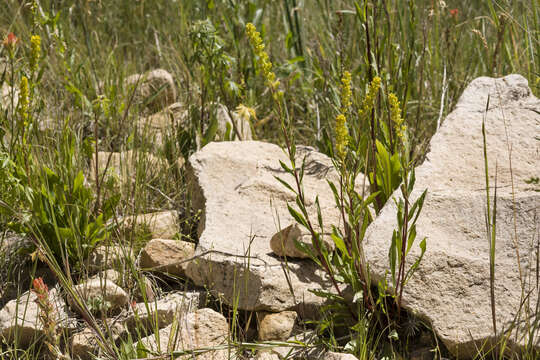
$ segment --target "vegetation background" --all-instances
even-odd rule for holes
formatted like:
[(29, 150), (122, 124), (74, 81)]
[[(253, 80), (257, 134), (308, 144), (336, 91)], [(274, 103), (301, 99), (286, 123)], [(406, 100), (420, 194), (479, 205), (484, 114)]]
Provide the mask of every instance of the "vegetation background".
[[(177, 165), (177, 158), (186, 158), (215, 137), (212, 108), (218, 102), (232, 111), (241, 105), (256, 111), (250, 119), (255, 139), (283, 144), (281, 126), (263, 78), (258, 75), (256, 60), (245, 33), (246, 23), (253, 23), (260, 32), (283, 92), (290, 128), (297, 143), (311, 145), (334, 158), (335, 119), (340, 110), (341, 80), (345, 71), (352, 73), (352, 115), (359, 112), (371, 81), (377, 76), (382, 79), (382, 93), (396, 93), (409, 134), (408, 157), (420, 163), (432, 135), (453, 107), (466, 85), (477, 76), (501, 76), (515, 72), (525, 76), (537, 97), (540, 90), (540, 17), (538, 0), (405, 1), (399, 0), (243, 0), (171, 1), (92, 0), (3, 0), (0, 4), (0, 37), (14, 32), (19, 41), (16, 46), (17, 55), (10, 60), (7, 45), (0, 46), (0, 57), (7, 60), (0, 67), (0, 84), (20, 86), (23, 75), (30, 79), (31, 99), (26, 130), (14, 134), (13, 118), (23, 121), (19, 106), (13, 106), (0, 115), (0, 128), (14, 140), (1, 142), (0, 198), (4, 210), (0, 216), (0, 231), (19, 230), (40, 239), (55, 238), (61, 220), (74, 244), (69, 256), (80, 262), (99, 241), (114, 241), (139, 250), (149, 238), (135, 231), (121, 232), (104, 224), (121, 216), (167, 209), (179, 209), (181, 229), (178, 236), (195, 242), (197, 215), (191, 209), (182, 168)], [(188, 108), (188, 122), (172, 130), (163, 147), (155, 148), (138, 125), (138, 120), (148, 114), (144, 104), (135, 104), (123, 81), (127, 76), (162, 67), (173, 74), (178, 93), (177, 100)], [(150, 170), (146, 155), (138, 156), (134, 180), (117, 191), (114, 184), (96, 182), (83, 190), (80, 185), (92, 179), (88, 171), (94, 150), (105, 151), (142, 150), (167, 160), (168, 167)], [(362, 119), (350, 130), (356, 137), (382, 141), (390, 156), (398, 152), (388, 101), (383, 95), (375, 102), (373, 117), (379, 119), (376, 128)], [(31, 35), (41, 36), (39, 67), (33, 71), (24, 63), (31, 55)], [(4, 281), (15, 282), (11, 259), (5, 259)], [(62, 201), (52, 195), (56, 185), (67, 193)], [(74, 276), (85, 277), (84, 265), (75, 268)], [(56, 252), (57, 271), (63, 271), (62, 257)], [(136, 272), (131, 263), (123, 270)], [(40, 131), (45, 127), (55, 131)]]

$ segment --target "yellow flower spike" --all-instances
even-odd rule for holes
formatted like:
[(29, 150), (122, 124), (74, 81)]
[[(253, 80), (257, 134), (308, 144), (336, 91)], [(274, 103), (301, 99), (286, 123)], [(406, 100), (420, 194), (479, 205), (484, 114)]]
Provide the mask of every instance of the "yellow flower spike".
[(255, 54), (258, 59), (257, 63), (260, 70), (261, 70), (266, 83), (272, 90), (276, 90), (279, 85), (279, 80), (276, 80), (276, 75), (271, 71), (272, 67), (272, 63), (270, 62), (268, 54), (264, 51), (265, 47), (260, 34), (252, 23), (248, 23), (246, 26), (246, 33), (248, 37)]
[(31, 50), (29, 62), (31, 71), (34, 72), (37, 70), (37, 65), (41, 56), (41, 37), (38, 35), (33, 35), (30, 40), (31, 44)]
[(341, 113), (346, 114), (348, 110), (352, 103), (351, 102), (352, 91), (351, 90), (351, 82), (352, 80), (350, 72), (346, 71), (345, 71), (341, 80)]
[(377, 76), (371, 82), (369, 86), (368, 91), (364, 100), (361, 108), (359, 114), (360, 117), (367, 115), (372, 109), (374, 105), (377, 94), (381, 86), (381, 78)]
[(18, 103), (19, 105), (19, 112), (21, 116), (26, 123), (27, 120), (28, 115), (29, 99), (29, 84), (28, 80), (26, 76), (21, 77), (20, 88)]
[(345, 157), (347, 152), (346, 148), (348, 143), (349, 136), (348, 129), (346, 123), (346, 118), (344, 114), (339, 114), (336, 118), (336, 152), (339, 158), (343, 160)]
[(399, 140), (402, 144), (406, 141), (405, 137), (407, 128), (401, 115), (401, 110), (400, 103), (395, 94), (389, 92), (388, 99), (390, 107), (390, 116), (395, 129), (396, 134)]

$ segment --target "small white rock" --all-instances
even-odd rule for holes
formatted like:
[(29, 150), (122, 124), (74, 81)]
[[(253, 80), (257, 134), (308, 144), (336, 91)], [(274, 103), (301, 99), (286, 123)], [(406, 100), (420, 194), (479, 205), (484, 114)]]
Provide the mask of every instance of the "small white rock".
[(292, 334), (297, 317), (297, 313), (294, 311), (285, 311), (278, 313), (273, 313), (261, 312), (257, 313), (259, 330), (259, 340), (264, 341), (279, 340), (284, 341), (288, 339)]
[(188, 264), (184, 261), (194, 256), (195, 248), (195, 244), (193, 243), (178, 240), (160, 239), (152, 239), (144, 248), (141, 252), (140, 257), (140, 267), (147, 270), (154, 270), (168, 273), (172, 275), (184, 276)]

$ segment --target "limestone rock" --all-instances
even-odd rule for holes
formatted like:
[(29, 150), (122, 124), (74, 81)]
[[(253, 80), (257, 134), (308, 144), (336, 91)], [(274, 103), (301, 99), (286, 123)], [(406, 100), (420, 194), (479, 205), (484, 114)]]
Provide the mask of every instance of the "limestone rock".
[(291, 336), (296, 322), (297, 314), (295, 311), (284, 311), (279, 313), (268, 313), (264, 312), (258, 313), (259, 333), (259, 340), (263, 341), (280, 340), (285, 341)]
[(145, 269), (166, 272), (172, 275), (184, 276), (188, 263), (183, 261), (193, 257), (195, 250), (195, 244), (193, 243), (178, 240), (160, 239), (152, 239), (144, 248), (141, 252), (140, 257), (140, 267)]
[(172, 75), (164, 69), (156, 69), (143, 74), (135, 74), (130, 76), (125, 79), (125, 84), (130, 92), (130, 96), (134, 90), (134, 99), (135, 103), (145, 104), (151, 111), (156, 112), (175, 102), (176, 96), (176, 89)]
[[(90, 273), (96, 273), (101, 270), (105, 270), (110, 269), (114, 267), (120, 267), (126, 257), (132, 257), (132, 253), (130, 249), (128, 249), (115, 245), (108, 246), (102, 245), (96, 248), (90, 255), (88, 260), (87, 267)], [(108, 274), (113, 276), (113, 273)]]
[(128, 328), (135, 328), (139, 323), (148, 330), (152, 329), (156, 326), (160, 329), (172, 323), (176, 319), (181, 319), (188, 313), (196, 311), (200, 303), (200, 293), (196, 292), (174, 292), (154, 302), (142, 303), (138, 303), (132, 308), (125, 321)]
[[(108, 269), (100, 272), (90, 277), (89, 280), (99, 279), (102, 281), (110, 281), (124, 289), (130, 289), (132, 294), (138, 302), (144, 299), (143, 292), (144, 290), (146, 301), (154, 301), (155, 297), (153, 282), (144, 275), (137, 275), (138, 279), (129, 273), (122, 274), (116, 270), (112, 269)], [(141, 283), (138, 283), (140, 279)]]
[[(43, 327), (39, 319), (40, 310), (38, 304), (36, 303), (37, 297), (34, 292), (27, 292), (16, 299), (9, 301), (0, 311), (0, 337), (8, 341), (14, 341), (14, 336), (18, 337), (17, 341), (20, 346), (28, 346), (38, 336), (43, 334)], [(76, 327), (76, 322), (69, 311), (63, 299), (60, 295), (56, 288), (49, 291), (49, 298), (54, 308), (56, 321), (59, 327), (63, 330), (72, 330)]]
[[(313, 289), (332, 289), (331, 285), (325, 274), (310, 260), (290, 259), (285, 267), (280, 258), (275, 256), (270, 247), (270, 239), (280, 228), (279, 224), (292, 224), (294, 220), (287, 210), (286, 203), (295, 202), (294, 194), (277, 180), (276, 175), (292, 184), (293, 179), (282, 170), (279, 161), (288, 162), (287, 157), (279, 146), (267, 143), (252, 141), (210, 143), (189, 158), (188, 177), (195, 208), (203, 210), (199, 227), (199, 240), (195, 255), (201, 255), (187, 267), (187, 275), (198, 285), (205, 285), (232, 305), (238, 297), (238, 309), (277, 312), (292, 309), (312, 313), (316, 307), (322, 304), (323, 300), (308, 290)], [(305, 156), (304, 186), (309, 213), (316, 219), (315, 196), (318, 195), (325, 223), (339, 225), (339, 215), (327, 180), (337, 181), (337, 175), (329, 158), (308, 147), (297, 147), (297, 155), (300, 163)], [(325, 234), (331, 229), (322, 229)]]
[(124, 226), (129, 227), (133, 226), (138, 227), (142, 227), (149, 232), (152, 238), (159, 239), (173, 239), (178, 232), (179, 228), (177, 223), (178, 215), (177, 211), (173, 210), (166, 211), (156, 212), (133, 216), (129, 216), (124, 219)]
[[(522, 291), (517, 256), (519, 251), (521, 269), (525, 279), (537, 271), (534, 256), (539, 226), (538, 207), (540, 196), (537, 185), (531, 184), (530, 180), (538, 176), (540, 166), (538, 132), (540, 121), (540, 101), (532, 95), (525, 79), (517, 74), (498, 79), (482, 77), (475, 80), (467, 87), (454, 110), (446, 119), (431, 141), (431, 149), (424, 162), (416, 171), (416, 186), (411, 198), (415, 200), (425, 188), (429, 190), (417, 224), (417, 242), (427, 236), (427, 251), (417, 272), (404, 288), (403, 301), (404, 307), (430, 322), (434, 330), (451, 352), (460, 358), (472, 357), (485, 341), (493, 341), (493, 334), (490, 299), (489, 252), (485, 221), (486, 207), (482, 128), (482, 122), (489, 95), (489, 109), (486, 116), (486, 128), (491, 204), (493, 211), (493, 190), (497, 176), (497, 231), (495, 283), (496, 313), (499, 336), (508, 329), (519, 309)], [(384, 276), (388, 268), (388, 245), (396, 225), (396, 205), (391, 199), (368, 229), (365, 241), (365, 253), (375, 280)], [(524, 304), (523, 311), (534, 315), (539, 290), (524, 283), (525, 293), (531, 296)], [(509, 339), (508, 348), (525, 343), (528, 339), (518, 337), (517, 345), (513, 334)], [(420, 252), (416, 243), (408, 257), (408, 267)], [(512, 182), (508, 151), (511, 147)], [(513, 330), (523, 336), (523, 328), (519, 326)], [(540, 339), (531, 339), (538, 347)], [(399, 190), (394, 196), (400, 196)]]
[[(229, 352), (227, 348), (228, 334), (228, 327), (227, 320), (220, 314), (208, 308), (204, 308), (188, 314), (180, 319), (176, 322), (164, 328), (159, 331), (159, 343), (154, 335), (142, 339), (141, 342), (147, 349), (162, 354), (177, 350), (189, 351), (204, 348), (223, 346), (223, 349), (204, 352), (197, 356), (197, 359), (204, 360), (227, 360)], [(192, 359), (191, 354), (177, 358), (185, 360)]]
[[(74, 359), (88, 360), (95, 359), (95, 356), (99, 354), (101, 350), (97, 340), (97, 336), (91, 328), (85, 327), (83, 330), (73, 335), (71, 339), (71, 354)], [(118, 340), (125, 333), (125, 329), (120, 324), (112, 322), (107, 329), (102, 329), (103, 334), (113, 341)]]
[[(90, 310), (95, 313), (102, 312), (106, 313), (118, 310), (127, 304), (130, 299), (124, 290), (113, 282), (107, 279), (96, 278), (96, 279), (89, 280), (75, 286), (74, 289), (86, 303)], [(78, 311), (78, 309), (71, 297), (67, 301), (74, 310)]]
[(99, 349), (93, 330), (89, 328), (82, 329), (84, 330), (73, 335), (71, 342), (71, 354), (73, 358), (78, 359), (84, 360), (88, 360), (92, 359), (92, 354), (97, 352)]
[[(272, 250), (276, 255), (284, 257), (301, 258), (309, 258), (308, 254), (300, 250), (296, 246), (295, 241), (301, 242), (311, 249), (311, 251), (315, 252), (312, 242), (312, 238), (308, 231), (302, 228), (296, 223), (295, 223), (288, 226), (275, 234), (270, 241), (270, 246)], [(330, 253), (335, 249), (335, 244), (328, 234), (327, 236), (323, 238), (323, 244)]]

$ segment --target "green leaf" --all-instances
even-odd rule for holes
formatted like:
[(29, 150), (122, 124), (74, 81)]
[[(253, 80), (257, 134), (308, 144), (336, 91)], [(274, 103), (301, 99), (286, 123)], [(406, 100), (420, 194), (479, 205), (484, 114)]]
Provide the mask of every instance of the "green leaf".
[(335, 229), (331, 235), (331, 237), (335, 244), (337, 249), (345, 256), (347, 257), (349, 256), (348, 253), (346, 246), (343, 239), (342, 238), (337, 232)]
[(306, 228), (308, 228), (307, 222), (306, 221), (304, 217), (289, 205), (287, 205), (288, 210), (291, 215), (298, 223), (302, 225)]
[(297, 194), (295, 190), (284, 180), (277, 176), (275, 176), (273, 177), (277, 180), (288, 189), (295, 194)]
[(83, 172), (81, 169), (75, 178), (73, 188), (73, 192), (76, 193), (83, 187), (85, 177), (84, 179), (84, 175)]
[(216, 117), (212, 116), (209, 127), (208, 128), (206, 132), (203, 136), (203, 146), (213, 141), (214, 140), (217, 133), (218, 127), (218, 122)]
[(407, 255), (409, 252), (416, 238), (416, 225), (414, 224), (410, 227), (409, 231), (407, 243), (406, 251), (405, 255)]

